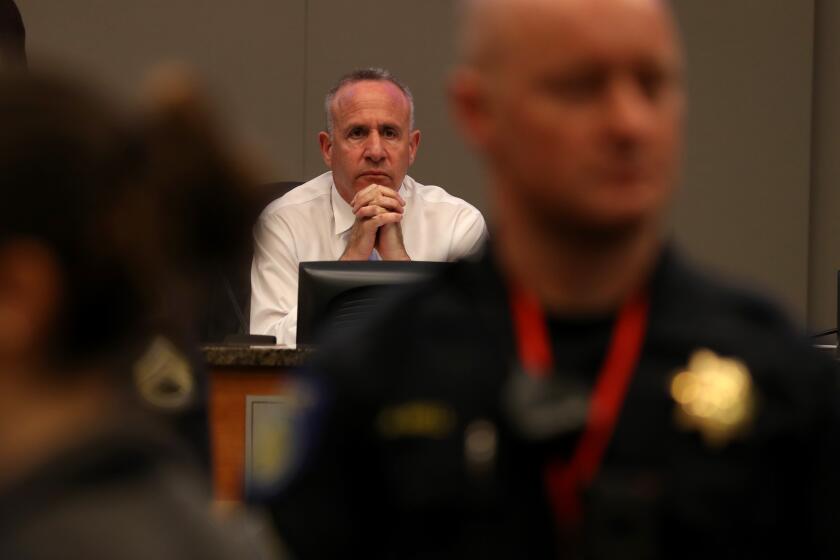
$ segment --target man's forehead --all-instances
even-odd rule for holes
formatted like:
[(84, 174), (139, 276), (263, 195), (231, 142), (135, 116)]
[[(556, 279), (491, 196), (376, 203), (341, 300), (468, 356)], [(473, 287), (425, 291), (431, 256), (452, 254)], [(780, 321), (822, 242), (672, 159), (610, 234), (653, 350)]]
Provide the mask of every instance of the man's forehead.
[(479, 61), (514, 53), (520, 49), (540, 50), (542, 41), (549, 47), (558, 47), (561, 43), (573, 48), (576, 36), (588, 32), (608, 39), (617, 32), (623, 32), (625, 37), (631, 26), (637, 26), (636, 31), (642, 36), (648, 33), (658, 33), (664, 37), (663, 45), (670, 48), (676, 44), (671, 13), (666, 0), (463, 0), (461, 19), (461, 42), (462, 56), (467, 60)]
[(519, 10), (530, 11), (541, 6), (562, 9), (578, 9), (592, 5), (633, 6), (649, 6), (661, 9), (666, 9), (670, 3), (666, 0), (461, 0), (460, 5), (461, 15), (467, 17), (477, 17), (501, 13), (509, 15)]
[(351, 118), (367, 113), (376, 113), (380, 116), (399, 122), (410, 118), (410, 104), (403, 92), (394, 84), (385, 80), (379, 81), (365, 80), (345, 85), (336, 92), (333, 103), (334, 116), (339, 119)]

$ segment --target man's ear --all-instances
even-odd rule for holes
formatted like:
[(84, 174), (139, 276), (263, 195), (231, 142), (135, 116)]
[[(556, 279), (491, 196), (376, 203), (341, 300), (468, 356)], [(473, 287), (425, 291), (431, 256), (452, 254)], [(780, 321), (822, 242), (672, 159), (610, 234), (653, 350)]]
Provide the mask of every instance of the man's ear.
[(415, 130), (410, 133), (409, 138), (409, 157), (410, 155), (409, 163), (410, 165), (414, 163), (421, 139), (421, 133), (419, 130)]
[(491, 135), (486, 84), (477, 70), (465, 67), (461, 67), (453, 71), (450, 77), (447, 90), (449, 99), (450, 110), (454, 119), (468, 143), (480, 151), (485, 148)]
[(331, 150), (333, 145), (331, 135), (327, 131), (323, 131), (319, 133), (319, 141), (321, 153), (324, 162), (327, 167), (331, 169), (331, 159), (332, 155)]
[(0, 248), (0, 364), (31, 359), (40, 353), (59, 306), (61, 280), (59, 265), (53, 253), (41, 244), (34, 241), (10, 242)]

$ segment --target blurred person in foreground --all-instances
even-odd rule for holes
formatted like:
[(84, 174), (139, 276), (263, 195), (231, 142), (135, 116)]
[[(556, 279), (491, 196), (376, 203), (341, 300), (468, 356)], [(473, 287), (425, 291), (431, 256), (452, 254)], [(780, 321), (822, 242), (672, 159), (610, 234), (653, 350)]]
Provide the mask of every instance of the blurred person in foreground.
[(13, 0), (0, 0), (0, 68), (16, 66), (26, 66), (27, 61), (25, 48), (26, 38), (25, 27), (19, 9)]
[(268, 206), (261, 215), (255, 230), (254, 258), (251, 277), (251, 332), (275, 336), (278, 344), (295, 346), (297, 330), (298, 268), (300, 262), (337, 260), (432, 261), (453, 261), (476, 251), (482, 245), (486, 235), (484, 219), (476, 208), (439, 187), (421, 184), (406, 174), (416, 157), (422, 134), (415, 127), (414, 99), (409, 89), (386, 70), (370, 68), (355, 71), (341, 78), (325, 97), (326, 129), (319, 134), (321, 154), (329, 171), (301, 185)]
[(263, 558), (267, 549), (244, 529), (238, 530), (211, 517), (208, 489), (185, 446), (136, 399), (132, 368), (154, 329), (170, 319), (193, 312), (186, 295), (200, 292), (207, 262), (231, 250), (226, 228), (234, 222), (244, 175), (220, 146), (199, 105), (188, 97), (174, 95), (143, 117), (124, 114), (90, 92), (52, 77), (0, 73), (0, 327), (0, 557), (5, 559), (76, 558)]
[(321, 395), (307, 417), (316, 431), (294, 477), (275, 500), (275, 516), (283, 538), (302, 559), (361, 552), (368, 558), (697, 558), (838, 557), (838, 382), (835, 364), (814, 352), (774, 305), (746, 291), (712, 280), (689, 265), (665, 239), (664, 218), (680, 169), (685, 95), (678, 33), (667, 3), (660, 0), (476, 0), (461, 5), (460, 62), (450, 84), (451, 103), (466, 138), (485, 161), (493, 210), (490, 246), (478, 262), (461, 262), (355, 334), (324, 349), (316, 373)]

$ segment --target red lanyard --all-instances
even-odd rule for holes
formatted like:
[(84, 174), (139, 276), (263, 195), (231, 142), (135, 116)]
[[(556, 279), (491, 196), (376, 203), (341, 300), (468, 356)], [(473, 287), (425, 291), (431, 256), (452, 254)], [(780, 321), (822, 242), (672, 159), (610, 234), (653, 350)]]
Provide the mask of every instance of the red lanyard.
[[(623, 304), (617, 316), (603, 365), (595, 383), (586, 426), (569, 461), (555, 460), (546, 467), (545, 476), (548, 493), (557, 521), (565, 526), (574, 526), (581, 520), (581, 509), (579, 491), (594, 480), (615, 427), (629, 384), (640, 358), (649, 316), (649, 298), (646, 290), (640, 290)], [(527, 373), (542, 378), (551, 374), (554, 363), (547, 323), (540, 302), (531, 294), (519, 288), (511, 291), (511, 308), (520, 362)]]

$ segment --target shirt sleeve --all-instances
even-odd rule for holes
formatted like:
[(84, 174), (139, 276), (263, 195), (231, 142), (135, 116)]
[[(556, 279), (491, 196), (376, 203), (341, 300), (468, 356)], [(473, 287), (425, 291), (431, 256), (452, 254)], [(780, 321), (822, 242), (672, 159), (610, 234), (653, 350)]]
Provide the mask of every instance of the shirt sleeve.
[(254, 230), (254, 257), (251, 270), (251, 288), (250, 331), (255, 334), (275, 335), (278, 344), (294, 347), (296, 342), (297, 312), (298, 256), (294, 244), (294, 237), (290, 227), (282, 218), (275, 215), (262, 215)]
[(456, 215), (453, 230), (453, 236), (447, 261), (454, 261), (466, 257), (475, 253), (483, 246), (487, 238), (487, 228), (482, 214), (475, 208), (470, 205), (467, 205)]

